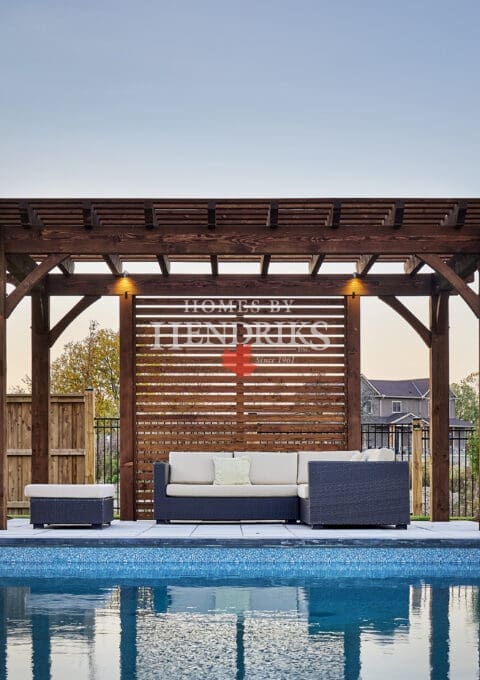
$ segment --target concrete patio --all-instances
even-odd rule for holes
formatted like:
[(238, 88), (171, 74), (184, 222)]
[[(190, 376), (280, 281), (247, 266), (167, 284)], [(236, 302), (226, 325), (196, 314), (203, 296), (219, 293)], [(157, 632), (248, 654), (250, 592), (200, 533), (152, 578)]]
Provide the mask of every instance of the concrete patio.
[(0, 546), (57, 544), (78, 546), (85, 545), (181, 545), (220, 544), (289, 545), (386, 545), (435, 546), (480, 547), (480, 533), (478, 523), (473, 521), (431, 522), (413, 522), (406, 531), (390, 528), (336, 528), (313, 530), (301, 524), (263, 523), (175, 523), (158, 526), (152, 519), (133, 522), (115, 520), (112, 524), (101, 529), (93, 529), (86, 527), (74, 527), (33, 529), (28, 518), (9, 519), (7, 530), (0, 531)]

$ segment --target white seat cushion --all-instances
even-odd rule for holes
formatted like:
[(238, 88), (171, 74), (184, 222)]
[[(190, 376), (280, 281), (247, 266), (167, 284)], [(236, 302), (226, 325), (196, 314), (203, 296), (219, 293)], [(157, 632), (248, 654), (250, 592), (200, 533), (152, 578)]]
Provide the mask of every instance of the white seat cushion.
[(298, 487), (298, 497), (305, 499), (309, 499), (309, 485), (307, 484), (299, 484)]
[(297, 495), (297, 484), (283, 484), (277, 485), (273, 484), (263, 485), (258, 484), (238, 485), (221, 485), (213, 484), (209, 485), (189, 484), (167, 484), (166, 491), (167, 496), (184, 497), (272, 497), (289, 497)]
[(297, 462), (297, 457), (296, 453), (257, 452), (234, 452), (235, 458), (241, 458), (246, 457), (250, 459), (250, 480), (253, 485), (260, 484), (270, 484), (274, 485), (281, 484), (296, 484)]
[(304, 484), (308, 483), (308, 463), (312, 461), (332, 461), (336, 462), (343, 461), (350, 461), (353, 455), (359, 453), (359, 451), (349, 450), (351, 451), (306, 451), (298, 453), (298, 469), (297, 484)]
[(170, 452), (169, 459), (169, 482), (175, 484), (212, 484), (215, 476), (213, 457), (219, 457), (232, 458), (233, 454), (229, 452)]
[(366, 451), (366, 458), (367, 462), (395, 462), (395, 454), (393, 450), (388, 448), (380, 448), (378, 449), (371, 449)]
[(105, 498), (114, 496), (115, 488), (113, 484), (30, 484), (25, 487), (24, 493), (26, 497), (35, 498)]

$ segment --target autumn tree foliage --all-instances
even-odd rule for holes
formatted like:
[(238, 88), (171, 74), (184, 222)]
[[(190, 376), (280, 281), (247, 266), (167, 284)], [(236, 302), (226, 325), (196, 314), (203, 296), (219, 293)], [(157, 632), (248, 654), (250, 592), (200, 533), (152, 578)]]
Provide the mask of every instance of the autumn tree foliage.
[(51, 363), (51, 393), (77, 393), (82, 392), (89, 387), (94, 387), (96, 394), (96, 415), (106, 417), (118, 416), (119, 410), (119, 333), (110, 329), (100, 329), (98, 322), (91, 322), (88, 335), (84, 339), (67, 343), (59, 357)]

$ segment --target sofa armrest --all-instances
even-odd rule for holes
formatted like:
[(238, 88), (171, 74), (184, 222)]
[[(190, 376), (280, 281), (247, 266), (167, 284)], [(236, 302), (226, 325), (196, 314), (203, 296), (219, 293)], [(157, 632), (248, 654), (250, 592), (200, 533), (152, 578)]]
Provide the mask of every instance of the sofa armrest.
[(314, 461), (309, 463), (309, 502), (312, 515), (312, 524), (331, 523), (346, 524), (408, 524), (410, 515), (409, 482), (409, 468), (407, 462), (322, 462)]
[(169, 482), (169, 463), (164, 461), (154, 463), (154, 498), (166, 497), (166, 487)]

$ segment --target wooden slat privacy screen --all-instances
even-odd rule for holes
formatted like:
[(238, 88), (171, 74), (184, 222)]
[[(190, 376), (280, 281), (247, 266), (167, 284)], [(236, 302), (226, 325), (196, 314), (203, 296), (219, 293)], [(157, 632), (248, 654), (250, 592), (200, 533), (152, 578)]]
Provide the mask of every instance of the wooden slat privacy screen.
[(154, 461), (167, 459), (170, 451), (211, 451), (260, 450), (281, 451), (346, 449), (347, 443), (345, 380), (346, 374), (345, 334), (346, 330), (346, 302), (344, 297), (312, 298), (258, 298), (226, 299), (137, 297), (135, 303), (136, 365), (135, 389), (136, 393), (136, 511), (139, 518), (151, 516), (153, 500), (152, 465)]

